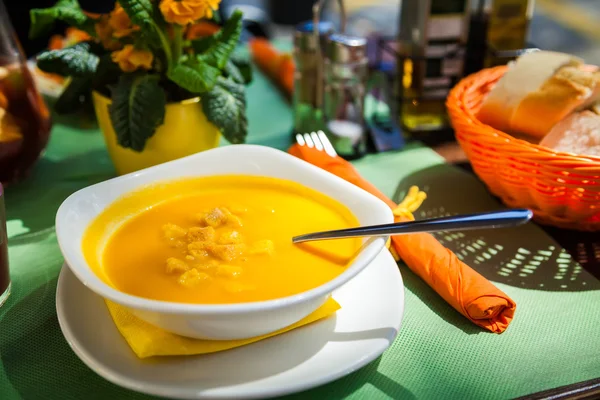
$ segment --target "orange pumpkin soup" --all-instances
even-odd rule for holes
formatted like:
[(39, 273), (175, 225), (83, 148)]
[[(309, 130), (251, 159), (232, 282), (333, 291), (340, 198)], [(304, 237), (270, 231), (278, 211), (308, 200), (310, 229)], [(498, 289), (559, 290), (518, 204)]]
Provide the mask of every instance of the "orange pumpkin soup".
[(291, 239), (294, 235), (323, 230), (355, 227), (359, 223), (346, 207), (331, 198), (294, 182), (272, 178), (248, 176), (214, 176), (162, 183), (145, 187), (115, 201), (92, 222), (83, 239), (83, 251), (87, 261), (98, 276), (120, 291), (145, 298), (184, 303), (217, 304), (268, 300), (293, 295), (316, 287), (340, 275), (363, 243), (358, 238), (298, 244), (292, 244)]

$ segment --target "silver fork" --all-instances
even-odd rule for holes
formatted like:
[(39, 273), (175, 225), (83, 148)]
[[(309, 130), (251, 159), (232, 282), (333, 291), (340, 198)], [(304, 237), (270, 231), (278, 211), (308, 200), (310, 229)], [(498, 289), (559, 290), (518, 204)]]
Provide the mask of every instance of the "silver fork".
[[(479, 229), (490, 228), (513, 227), (526, 223), (532, 218), (533, 214), (531, 210), (525, 209), (510, 209), (482, 213), (429, 219), (380, 225), (366, 226), (354, 228), (310, 233), (291, 238), (293, 243), (299, 243), (309, 241), (334, 239), (354, 237), (363, 237), (386, 236), (424, 232), (447, 231)], [(323, 151), (333, 157), (338, 155), (324, 132), (320, 131), (296, 135), (296, 140), (299, 145)]]
[(320, 131), (315, 132), (300, 134), (301, 133), (296, 134), (296, 142), (301, 146), (306, 146), (310, 148), (315, 148), (320, 151), (324, 151), (332, 157), (336, 157), (337, 153), (334, 148), (330, 141), (326, 135), (322, 130), (318, 130)]

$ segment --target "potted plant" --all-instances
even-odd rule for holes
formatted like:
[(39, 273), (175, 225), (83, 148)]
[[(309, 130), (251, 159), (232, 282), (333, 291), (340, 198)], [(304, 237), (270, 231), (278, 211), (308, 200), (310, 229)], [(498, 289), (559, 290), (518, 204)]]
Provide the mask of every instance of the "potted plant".
[(110, 155), (118, 173), (123, 174), (188, 155), (217, 146), (221, 133), (231, 144), (244, 143), (247, 133), (245, 86), (252, 78), (248, 61), (234, 53), (242, 30), (242, 13), (236, 10), (221, 26), (215, 22), (219, 0), (118, 0), (113, 11), (108, 14), (93, 14), (83, 11), (76, 0), (60, 0), (51, 8), (31, 10), (31, 37), (44, 35), (56, 21), (61, 21), (88, 34), (91, 38), (69, 47), (43, 52), (36, 59), (37, 67), (45, 72), (69, 77), (69, 83), (57, 101), (61, 110), (77, 109), (79, 99), (91, 91), (95, 110)]

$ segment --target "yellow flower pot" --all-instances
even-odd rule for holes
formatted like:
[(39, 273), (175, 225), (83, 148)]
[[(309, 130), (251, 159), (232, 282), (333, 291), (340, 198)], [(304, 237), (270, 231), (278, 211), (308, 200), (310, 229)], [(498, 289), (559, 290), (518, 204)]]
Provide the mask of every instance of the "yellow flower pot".
[(202, 151), (217, 147), (221, 136), (218, 128), (208, 121), (202, 109), (199, 97), (167, 105), (164, 122), (147, 142), (143, 152), (138, 152), (119, 146), (109, 115), (108, 107), (111, 103), (110, 99), (94, 91), (92, 98), (99, 125), (103, 133), (109, 154), (115, 166), (117, 173), (121, 175), (180, 158)]

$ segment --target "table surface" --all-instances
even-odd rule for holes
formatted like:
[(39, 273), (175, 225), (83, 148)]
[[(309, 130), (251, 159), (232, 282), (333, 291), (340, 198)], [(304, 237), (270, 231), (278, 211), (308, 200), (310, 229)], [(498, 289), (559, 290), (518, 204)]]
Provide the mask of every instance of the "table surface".
[[(445, 303), (405, 266), (400, 265), (406, 288), (406, 310), (401, 330), (394, 344), (374, 362), (345, 378), (290, 398), (512, 398), (561, 387), (561, 393), (572, 391), (573, 385), (600, 377), (600, 345), (596, 328), (600, 320), (600, 283), (597, 266), (578, 264), (562, 252), (568, 241), (555, 241), (544, 230), (591, 244), (595, 238), (531, 225), (524, 227), (457, 238), (438, 236), (450, 248), (457, 251), (479, 241), (505, 248), (503, 257), (480, 263), (475, 252), (467, 256), (471, 265), (517, 301), (516, 319), (502, 336), (485, 332), (475, 327)], [(8, 189), (6, 195), (11, 271), (14, 287), (8, 302), (0, 311), (0, 391), (2, 399), (148, 398), (142, 395), (119, 388), (94, 375), (73, 353), (62, 336), (56, 318), (54, 299), (57, 277), (63, 262), (54, 233), (54, 216), (59, 205), (70, 194), (83, 187), (114, 176), (114, 171), (97, 127), (90, 121), (56, 117), (50, 145), (29, 179)], [(400, 198), (410, 185), (417, 183), (429, 196), (419, 213), (419, 218), (441, 212), (477, 211), (501, 206), (468, 170), (456, 145), (437, 146), (435, 152), (418, 144), (410, 144), (402, 151), (368, 156), (354, 163), (361, 173), (392, 198)], [(290, 145), (291, 112), (281, 95), (258, 73), (249, 91), (250, 142), (285, 149)], [(536, 272), (506, 272), (506, 267), (517, 248), (553, 248), (545, 266)], [(467, 205), (457, 194), (471, 196)], [(264, 113), (265, 103), (269, 105), (269, 116)]]
[[(596, 232), (583, 232), (540, 225), (540, 228), (557, 241), (578, 262), (591, 273), (600, 280), (600, 235)], [(432, 146), (432, 149), (446, 160), (446, 162), (474, 174), (474, 172), (465, 153), (457, 142), (449, 142)], [(582, 244), (587, 250), (582, 252)]]

